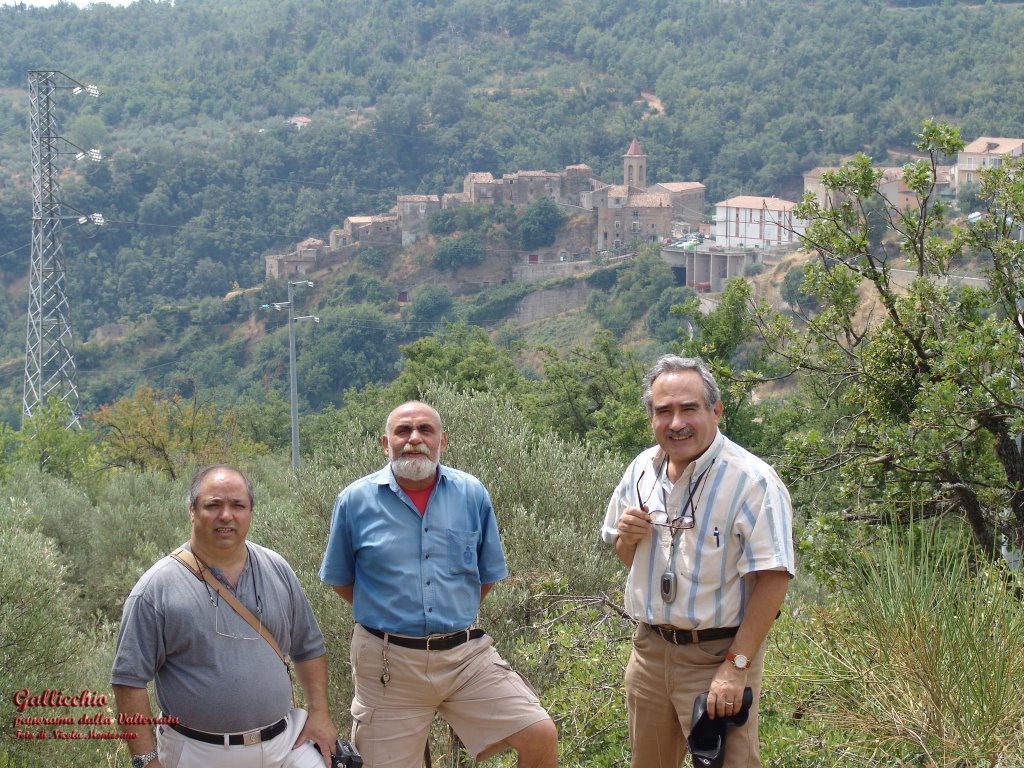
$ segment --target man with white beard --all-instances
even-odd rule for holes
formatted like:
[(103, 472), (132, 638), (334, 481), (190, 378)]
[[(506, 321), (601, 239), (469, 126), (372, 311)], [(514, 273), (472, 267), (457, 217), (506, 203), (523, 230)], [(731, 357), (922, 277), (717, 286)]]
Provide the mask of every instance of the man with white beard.
[(367, 768), (417, 768), (423, 756), (433, 715), (439, 714), (448, 722), (476, 760), (481, 761), (507, 749), (516, 749), (521, 768), (553, 768), (557, 763), (557, 730), (532, 688), (500, 656), (484, 631), (474, 627), (480, 603), (494, 583), (508, 576), (492, 503), (482, 483), (470, 474), (439, 464), (448, 440), (437, 411), (423, 402), (406, 402), (388, 416), (382, 441), (389, 465), (352, 483), (337, 496), (320, 578), (352, 605), (355, 622), (350, 651), (355, 691), (351, 707), (354, 740)]

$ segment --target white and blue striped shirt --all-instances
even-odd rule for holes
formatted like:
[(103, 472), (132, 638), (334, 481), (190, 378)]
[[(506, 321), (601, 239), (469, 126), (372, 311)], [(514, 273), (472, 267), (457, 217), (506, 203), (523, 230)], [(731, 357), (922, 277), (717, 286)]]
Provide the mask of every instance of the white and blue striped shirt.
[[(788, 491), (775, 471), (765, 462), (718, 432), (711, 446), (686, 468), (674, 485), (661, 470), (666, 455), (657, 445), (643, 452), (632, 461), (610, 499), (601, 533), (603, 541), (614, 544), (618, 534), (615, 523), (626, 508), (645, 502), (654, 522), (665, 522), (689, 509), (691, 496), (695, 527), (677, 532), (674, 549), (671, 529), (655, 525), (647, 539), (639, 543), (628, 575), (625, 593), (625, 609), (634, 619), (650, 624), (696, 629), (740, 626), (753, 583), (747, 576), (761, 570), (783, 570), (795, 575), (791, 502)], [(661, 575), (669, 570), (676, 574), (676, 597), (666, 604), (660, 593)], [(641, 498), (636, 498), (639, 480)]]

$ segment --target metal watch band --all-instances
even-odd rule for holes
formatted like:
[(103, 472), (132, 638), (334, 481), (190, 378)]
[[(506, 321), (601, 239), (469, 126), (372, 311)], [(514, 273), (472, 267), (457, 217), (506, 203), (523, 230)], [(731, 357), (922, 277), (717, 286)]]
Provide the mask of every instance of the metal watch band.
[(154, 750), (150, 752), (139, 755), (133, 755), (131, 758), (131, 762), (132, 768), (146, 768), (147, 765), (158, 758), (158, 752)]

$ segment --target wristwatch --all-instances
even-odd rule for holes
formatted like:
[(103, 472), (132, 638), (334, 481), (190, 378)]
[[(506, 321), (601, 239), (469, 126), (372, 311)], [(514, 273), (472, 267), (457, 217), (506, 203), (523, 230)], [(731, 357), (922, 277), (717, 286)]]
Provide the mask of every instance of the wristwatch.
[(737, 669), (746, 670), (750, 665), (750, 661), (746, 655), (734, 653), (731, 649), (727, 651), (726, 657), (728, 661), (732, 662)]
[(139, 755), (133, 755), (131, 758), (131, 764), (132, 768), (145, 768), (149, 763), (158, 758), (158, 751), (152, 751)]

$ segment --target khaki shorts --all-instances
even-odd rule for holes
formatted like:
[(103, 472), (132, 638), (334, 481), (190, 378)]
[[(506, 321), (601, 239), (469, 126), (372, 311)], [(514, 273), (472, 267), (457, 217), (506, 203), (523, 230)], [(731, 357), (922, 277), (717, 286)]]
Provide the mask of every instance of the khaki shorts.
[[(549, 718), (533, 688), (500, 657), (488, 635), (445, 651), (430, 651), (404, 648), (384, 641), (356, 624), (350, 650), (355, 693), (351, 707), (354, 740), (367, 768), (417, 768), (421, 765), (431, 722), (436, 712), (447, 721), (474, 757), (530, 725)], [(381, 682), (385, 649), (388, 665), (389, 679), (386, 686)]]

